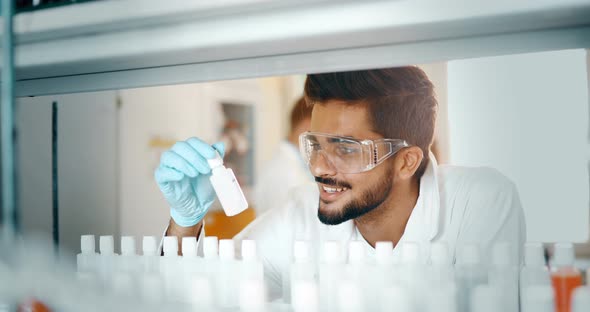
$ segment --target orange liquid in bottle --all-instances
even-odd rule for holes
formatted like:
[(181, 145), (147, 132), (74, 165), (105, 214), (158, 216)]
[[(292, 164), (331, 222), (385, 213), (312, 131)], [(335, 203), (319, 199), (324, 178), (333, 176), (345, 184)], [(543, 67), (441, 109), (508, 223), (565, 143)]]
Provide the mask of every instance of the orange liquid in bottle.
[(571, 312), (571, 299), (574, 289), (582, 285), (582, 277), (579, 271), (573, 268), (562, 268), (553, 272), (551, 277), (554, 290), (555, 294), (556, 312)]

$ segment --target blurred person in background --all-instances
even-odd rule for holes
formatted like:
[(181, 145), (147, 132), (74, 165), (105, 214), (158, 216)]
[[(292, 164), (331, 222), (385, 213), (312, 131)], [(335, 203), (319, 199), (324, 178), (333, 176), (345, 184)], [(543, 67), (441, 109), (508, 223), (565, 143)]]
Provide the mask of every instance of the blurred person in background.
[(256, 184), (255, 195), (255, 205), (256, 215), (259, 216), (265, 212), (275, 207), (284, 205), (288, 198), (289, 191), (295, 187), (308, 182), (313, 182), (314, 179), (305, 162), (302, 158), (299, 151), (299, 135), (310, 130), (312, 106), (308, 106), (304, 98), (300, 97), (294, 104), (290, 114), (290, 128), (289, 133), (286, 139), (281, 141), (271, 160), (267, 162), (260, 175)]

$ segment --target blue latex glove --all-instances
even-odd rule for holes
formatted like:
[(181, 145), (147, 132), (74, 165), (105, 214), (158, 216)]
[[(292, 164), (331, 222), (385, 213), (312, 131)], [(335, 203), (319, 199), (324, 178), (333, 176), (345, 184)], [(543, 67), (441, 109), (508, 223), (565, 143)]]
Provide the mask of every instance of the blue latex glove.
[(209, 180), (211, 169), (206, 159), (214, 159), (216, 149), (223, 158), (225, 148), (222, 142), (217, 143), (212, 146), (196, 138), (191, 138), (185, 141), (178, 142), (169, 150), (162, 154), (160, 164), (155, 173), (155, 179), (161, 191), (171, 208), (170, 214), (175, 223), (184, 227), (193, 226), (202, 220), (215, 199), (215, 193)]

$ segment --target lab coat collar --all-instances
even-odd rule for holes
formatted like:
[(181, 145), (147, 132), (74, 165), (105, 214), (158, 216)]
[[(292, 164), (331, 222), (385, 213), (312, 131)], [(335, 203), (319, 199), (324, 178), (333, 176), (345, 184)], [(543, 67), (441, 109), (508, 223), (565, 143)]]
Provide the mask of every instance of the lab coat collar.
[(428, 242), (434, 239), (438, 235), (440, 224), (440, 217), (441, 203), (439, 187), (438, 170), (438, 165), (436, 159), (432, 153), (429, 154), (430, 160), (428, 166), (420, 181), (420, 193), (416, 205), (411, 214), (402, 237), (403, 241), (421, 241)]
[[(428, 166), (420, 181), (420, 189), (418, 198), (415, 206), (406, 225), (405, 231), (399, 242), (408, 241), (426, 243), (431, 241), (438, 235), (440, 224), (440, 216), (441, 204), (439, 188), (438, 169), (438, 165), (434, 156), (431, 152), (429, 155), (430, 159)], [(339, 240), (349, 236), (352, 240), (356, 236), (358, 231), (352, 219), (339, 225), (333, 226), (324, 225), (326, 230), (324, 239), (331, 240)], [(363, 239), (360, 236), (356, 239)]]

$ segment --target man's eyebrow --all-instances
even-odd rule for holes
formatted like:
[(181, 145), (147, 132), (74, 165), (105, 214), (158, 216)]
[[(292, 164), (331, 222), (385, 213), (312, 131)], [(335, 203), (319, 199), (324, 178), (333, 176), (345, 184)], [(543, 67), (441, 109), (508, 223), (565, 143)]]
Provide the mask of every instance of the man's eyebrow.
[(328, 140), (329, 143), (336, 143), (341, 142), (345, 139), (353, 139), (355, 138), (348, 136), (344, 136), (346, 137), (330, 137)]

